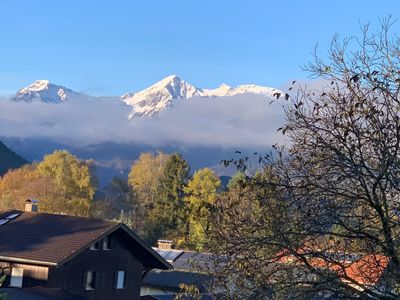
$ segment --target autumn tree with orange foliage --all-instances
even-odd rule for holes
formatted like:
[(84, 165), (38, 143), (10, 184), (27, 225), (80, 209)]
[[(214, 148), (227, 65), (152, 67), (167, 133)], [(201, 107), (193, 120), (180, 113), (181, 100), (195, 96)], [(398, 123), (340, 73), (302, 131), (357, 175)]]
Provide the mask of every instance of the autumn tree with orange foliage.
[(40, 212), (64, 213), (74, 215), (87, 216), (90, 212), (90, 208), (96, 189), (96, 180), (90, 166), (87, 162), (81, 161), (67, 151), (56, 151), (52, 154), (46, 155), (42, 162), (24, 166), (18, 169), (12, 170), (6, 173), (0, 180), (0, 209), (23, 209), (25, 200), (29, 198), (40, 199)]

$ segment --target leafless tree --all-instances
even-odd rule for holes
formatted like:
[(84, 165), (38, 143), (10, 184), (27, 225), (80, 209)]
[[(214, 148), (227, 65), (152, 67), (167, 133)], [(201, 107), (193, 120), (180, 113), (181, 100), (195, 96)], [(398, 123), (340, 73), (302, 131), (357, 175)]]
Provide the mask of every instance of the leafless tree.
[[(309, 299), (319, 295), (328, 295), (346, 299), (399, 299), (400, 295), (400, 107), (400, 39), (391, 33), (394, 24), (390, 18), (382, 21), (379, 32), (372, 32), (365, 25), (361, 37), (341, 40), (337, 37), (333, 39), (327, 59), (322, 59), (316, 54), (313, 61), (305, 67), (311, 74), (327, 83), (319, 92), (302, 87), (295, 87), (286, 95), (275, 94), (277, 98), (286, 99), (286, 123), (280, 130), (290, 139), (287, 147), (276, 146), (271, 155), (260, 156), (260, 160), (265, 162), (273, 176), (260, 176), (248, 179), (245, 187), (238, 193), (228, 195), (220, 200), (215, 219), (215, 241), (214, 250), (221, 255), (226, 253), (223, 270), (226, 290), (235, 292), (228, 297), (250, 298), (258, 291), (265, 291), (264, 298)], [(237, 291), (246, 289), (248, 294), (238, 296)]]

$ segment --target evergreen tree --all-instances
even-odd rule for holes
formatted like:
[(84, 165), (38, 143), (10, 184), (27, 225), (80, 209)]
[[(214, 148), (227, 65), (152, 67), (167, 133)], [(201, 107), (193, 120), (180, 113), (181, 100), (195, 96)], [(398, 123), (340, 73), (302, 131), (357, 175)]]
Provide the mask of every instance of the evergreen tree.
[[(187, 216), (187, 210), (185, 207), (183, 198), (184, 196), (184, 188), (188, 181), (190, 168), (187, 162), (182, 157), (179, 153), (174, 153), (167, 158), (160, 181), (160, 192), (154, 207), (150, 213), (150, 217), (153, 221), (153, 225), (149, 233), (149, 241), (153, 242), (159, 238), (166, 238), (175, 239), (184, 236), (184, 232), (188, 231)], [(176, 242), (180, 244), (181, 240)]]

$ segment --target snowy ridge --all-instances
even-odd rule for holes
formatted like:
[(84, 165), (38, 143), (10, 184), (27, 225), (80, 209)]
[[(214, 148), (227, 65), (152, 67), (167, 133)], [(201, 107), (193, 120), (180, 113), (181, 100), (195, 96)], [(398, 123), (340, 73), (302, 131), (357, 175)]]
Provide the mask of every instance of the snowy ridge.
[(51, 83), (47, 80), (38, 80), (33, 83), (27, 87), (20, 89), (15, 96), (11, 98), (12, 101), (19, 102), (21, 101), (26, 102), (35, 102), (37, 101), (47, 103), (61, 103), (67, 100), (72, 97), (78, 96), (80, 94), (65, 87), (57, 85)]
[(178, 100), (185, 100), (196, 96), (205, 97), (218, 97), (231, 96), (249, 93), (265, 95), (271, 98), (275, 92), (282, 92), (273, 88), (254, 85), (240, 85), (234, 88), (231, 87), (225, 84), (221, 84), (217, 89), (202, 89), (194, 86), (175, 75), (171, 75), (151, 86), (143, 90), (136, 93), (130, 93), (124, 94), (121, 98), (126, 104), (132, 107), (132, 112), (129, 117), (131, 118), (137, 116), (152, 116), (163, 110), (173, 106), (174, 102)]
[(226, 96), (228, 92), (232, 89), (231, 87), (223, 83), (218, 88), (214, 89), (203, 89), (202, 92), (204, 96), (211, 97), (217, 97)]
[[(131, 108), (130, 119), (134, 117), (153, 116), (162, 111), (172, 107), (177, 103), (195, 97), (215, 98), (245, 94), (258, 94), (273, 97), (274, 93), (284, 93), (274, 88), (266, 87), (255, 85), (240, 85), (236, 87), (231, 87), (225, 84), (221, 84), (218, 88), (212, 89), (204, 89), (196, 87), (175, 75), (172, 75), (165, 78), (151, 86), (138, 92), (127, 93), (119, 97), (108, 97), (107, 100), (118, 101)], [(62, 103), (73, 99), (86, 100), (104, 100), (105, 98), (94, 97), (76, 92), (62, 86), (51, 83), (47, 80), (39, 80), (26, 87), (19, 90), (15, 96), (11, 98), (12, 101), (19, 102), (27, 102)]]
[(124, 102), (133, 108), (130, 118), (134, 116), (151, 116), (172, 105), (173, 100), (178, 99), (187, 99), (196, 96), (200, 96), (200, 90), (187, 82), (182, 80), (177, 75), (171, 75), (151, 86), (139, 92), (126, 94), (121, 97)]

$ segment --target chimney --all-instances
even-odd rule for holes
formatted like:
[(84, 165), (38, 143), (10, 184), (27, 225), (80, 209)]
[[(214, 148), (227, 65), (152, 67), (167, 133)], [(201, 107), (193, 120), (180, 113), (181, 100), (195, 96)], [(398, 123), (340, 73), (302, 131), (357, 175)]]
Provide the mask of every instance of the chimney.
[(25, 202), (25, 212), (37, 212), (38, 210), (38, 202), (40, 201), (33, 199), (27, 199)]
[(158, 240), (157, 243), (158, 248), (164, 250), (170, 250), (172, 249), (173, 241), (171, 240)]

